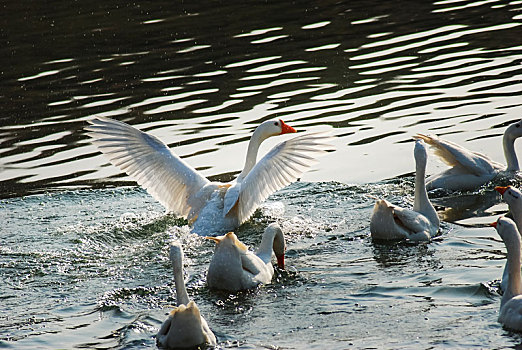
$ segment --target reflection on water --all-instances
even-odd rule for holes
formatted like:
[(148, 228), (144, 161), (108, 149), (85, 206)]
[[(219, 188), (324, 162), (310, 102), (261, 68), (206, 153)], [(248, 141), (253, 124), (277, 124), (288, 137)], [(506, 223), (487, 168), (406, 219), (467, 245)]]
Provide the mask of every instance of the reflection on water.
[[(417, 132), (435, 132), (477, 151), (485, 151), (496, 160), (503, 160), (500, 136), (506, 123), (520, 118), (521, 63), (520, 8), (517, 4), (442, 2), (417, 4), (411, 11), (399, 11), (404, 5), (376, 3), (322, 3), (320, 7), (312, 8), (306, 3), (243, 6), (239, 4), (212, 6), (202, 3), (178, 5), (162, 2), (144, 5), (88, 3), (78, 7), (62, 6), (59, 11), (36, 4), (23, 9), (12, 3), (7, 9), (25, 14), (16, 17), (5, 11), (9, 45), (1, 49), (4, 69), (2, 76), (5, 85), (0, 123), (0, 192), (3, 197), (32, 193), (63, 186), (94, 186), (129, 180), (108, 164), (87, 141), (82, 129), (87, 119), (100, 115), (127, 121), (158, 136), (207, 176), (221, 176), (239, 171), (249, 134), (260, 121), (274, 117), (284, 118), (300, 130), (310, 130), (323, 125), (333, 125), (338, 152), (329, 155), (305, 179), (362, 183), (388, 178), (411, 171), (411, 158), (400, 156), (408, 150), (410, 137)], [(434, 172), (441, 166), (436, 162), (430, 162)], [(241, 157), (226, 157), (233, 152)], [(363, 161), (366, 167), (353, 166)]]
[[(375, 195), (401, 205), (412, 206), (412, 134), (432, 132), (504, 163), (500, 136), (508, 124), (521, 118), (522, 7), (519, 1), (441, 1), (416, 3), (372, 1), (329, 1), (313, 4), (303, 1), (250, 4), (194, 2), (180, 4), (163, 1), (145, 3), (109, 2), (7, 3), (0, 14), (5, 45), (0, 46), (2, 89), (0, 98), (0, 220), (3, 224), (0, 257), (2, 314), (0, 318), (0, 347), (33, 347), (138, 348), (155, 346), (153, 337), (175, 299), (167, 252), (170, 239), (180, 239), (184, 245), (189, 290), (224, 346), (308, 348), (350, 348), (507, 347), (521, 343), (519, 336), (503, 331), (496, 322), (499, 298), (496, 287), (505, 259), (503, 243), (487, 223), (508, 209), (490, 185), (474, 193), (429, 193), (445, 221), (438, 239), (427, 245), (377, 245), (368, 240), (368, 223)], [(115, 186), (134, 184), (91, 146), (82, 129), (94, 115), (120, 119), (159, 137), (194, 167), (213, 179), (231, 180), (242, 167), (249, 136), (260, 121), (278, 116), (300, 131), (331, 128), (337, 151), (328, 154), (301, 182), (279, 192), (237, 232), (248, 245), (258, 246), (258, 235), (269, 221), (278, 220), (288, 235), (288, 271), (279, 271), (274, 285), (241, 295), (212, 294), (205, 288), (205, 273), (213, 245), (189, 233), (185, 222), (163, 213), (163, 208), (142, 190)], [(428, 174), (446, 167), (430, 156)], [(284, 137), (267, 141), (266, 150)], [(46, 192), (68, 187), (71, 191)]]
[(436, 199), (434, 201), (435, 204), (440, 206), (445, 209), (439, 212), (443, 220), (447, 222), (457, 223), (461, 225), (476, 225), (480, 223), (485, 224), (490, 224), (494, 219), (490, 215), (506, 213), (507, 209), (507, 204), (503, 203), (499, 205), (499, 195), (494, 191), (485, 191), (478, 193), (464, 194), (460, 193), (453, 195)]

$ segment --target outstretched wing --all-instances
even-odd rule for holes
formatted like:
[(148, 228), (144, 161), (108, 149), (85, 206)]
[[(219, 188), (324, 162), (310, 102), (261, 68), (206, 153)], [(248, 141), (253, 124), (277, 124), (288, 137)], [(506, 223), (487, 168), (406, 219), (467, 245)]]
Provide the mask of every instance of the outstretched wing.
[(452, 167), (461, 167), (467, 170), (468, 172), (477, 176), (493, 173), (497, 167), (501, 167), (501, 165), (492, 161), (490, 158), (482, 154), (476, 152), (472, 152), (455, 143), (438, 138), (437, 136), (419, 134), (414, 137), (416, 139), (421, 139), (434, 148), (434, 153), (443, 161), (448, 165)]
[(89, 121), (90, 125), (84, 128), (88, 131), (87, 135), (93, 138), (92, 142), (100, 151), (106, 155), (112, 164), (118, 167), (132, 177), (169, 211), (185, 216), (189, 214), (190, 208), (188, 202), (193, 195), (209, 181), (170, 150), (164, 143), (154, 136), (141, 131), (123, 122), (103, 117), (98, 117)]
[(326, 143), (333, 138), (326, 132), (305, 134), (283, 142), (276, 146), (260, 160), (242, 181), (238, 201), (238, 218), (240, 223), (244, 222), (269, 195), (295, 181), (316, 162), (316, 157), (323, 154), (328, 150), (333, 149), (332, 145)]
[(411, 233), (421, 232), (429, 230), (430, 224), (426, 217), (419, 213), (411, 210), (392, 205), (393, 210), (396, 221), (399, 221), (404, 228)]

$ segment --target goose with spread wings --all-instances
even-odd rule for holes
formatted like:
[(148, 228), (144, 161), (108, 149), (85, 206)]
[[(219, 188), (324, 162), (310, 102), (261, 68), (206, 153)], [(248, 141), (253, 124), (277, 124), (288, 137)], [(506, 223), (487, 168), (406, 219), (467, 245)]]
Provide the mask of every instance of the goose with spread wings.
[(89, 121), (90, 125), (86, 129), (94, 145), (107, 156), (111, 163), (127, 173), (143, 187), (170, 212), (187, 218), (193, 226), (192, 231), (201, 235), (214, 235), (233, 230), (249, 218), (260, 204), (271, 194), (295, 181), (316, 162), (316, 158), (333, 148), (328, 142), (332, 137), (326, 132), (319, 132), (303, 134), (280, 143), (273, 148), (257, 163), (258, 148), (264, 140), (273, 136), (296, 132), (296, 130), (279, 119), (263, 121), (254, 131), (249, 142), (244, 168), (234, 181), (227, 183), (212, 182), (173, 152), (158, 138), (123, 122), (103, 117), (97, 117)]

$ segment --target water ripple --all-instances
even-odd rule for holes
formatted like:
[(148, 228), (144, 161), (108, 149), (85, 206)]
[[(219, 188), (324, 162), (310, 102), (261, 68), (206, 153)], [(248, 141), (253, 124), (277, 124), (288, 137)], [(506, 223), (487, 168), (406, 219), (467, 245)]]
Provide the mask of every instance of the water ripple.
[[(0, 250), (1, 300), (6, 316), (0, 316), (1, 346), (86, 348), (153, 347), (155, 333), (176, 299), (167, 249), (171, 239), (183, 242), (188, 289), (223, 344), (255, 349), (262, 343), (284, 348), (352, 348), (513, 347), (520, 339), (503, 331), (497, 323), (499, 296), (495, 287), (503, 267), (505, 249), (493, 229), (483, 226), (508, 210), (489, 184), (476, 193), (430, 193), (443, 220), (440, 237), (429, 245), (373, 244), (367, 234), (375, 195), (405, 207), (413, 204), (413, 163), (411, 134), (431, 132), (502, 161), (502, 133), (508, 123), (520, 119), (522, 45), (520, 1), (438, 1), (409, 3), (327, 1), (310, 6), (307, 2), (249, 4), (188, 2), (176, 7), (164, 1), (117, 6), (97, 1), (62, 7), (30, 6), (22, 9), (13, 1), (3, 13), (8, 43), (0, 48), (3, 65), (0, 128), (0, 196), (0, 220), (3, 224)], [(214, 245), (190, 233), (186, 222), (170, 215), (142, 189), (128, 186), (134, 182), (112, 166), (90, 143), (83, 129), (93, 116), (113, 116), (160, 138), (188, 163), (212, 179), (231, 179), (240, 171), (251, 132), (264, 119), (281, 118), (302, 132), (330, 129), (337, 152), (328, 153), (302, 180), (279, 192), (236, 233), (251, 247), (259, 245), (259, 234), (269, 222), (278, 221), (288, 235), (287, 271), (279, 271), (272, 285), (239, 295), (212, 293), (205, 286), (205, 275)], [(443, 170), (443, 166), (430, 156), (428, 173)], [(282, 136), (267, 141), (263, 151), (287, 138)], [(284, 322), (270, 310), (286, 310)], [(418, 325), (431, 329), (419, 334)], [(83, 190), (64, 191), (64, 187)]]
[[(164, 47), (158, 51), (151, 45), (119, 52), (106, 50), (92, 60), (59, 52), (54, 57), (43, 60), (36, 68), (10, 75), (11, 79), (36, 92), (44, 86), (54, 92), (47, 97), (39, 92), (25, 113), (33, 116), (0, 125), (3, 180), (6, 186), (18, 186), (20, 191), (29, 183), (46, 179), (50, 185), (59, 179), (70, 183), (74, 178), (100, 180), (99, 176), (117, 175), (115, 170), (93, 169), (91, 159), (101, 166), (104, 162), (82, 138), (83, 121), (95, 115), (121, 117), (136, 125), (152, 125), (169, 145), (184, 144), (181, 129), (167, 127), (170, 123), (192, 119), (192, 132), (207, 130), (204, 138), (197, 138), (177, 151), (195, 161), (194, 167), (205, 169), (205, 174), (218, 176), (232, 169), (209, 165), (207, 154), (221, 158), (227, 153), (222, 145), (235, 141), (219, 136), (219, 121), (229, 121), (229, 133), (235, 133), (248, 123), (280, 116), (306, 129), (321, 124), (335, 125), (339, 145), (359, 147), (369, 144), (396, 151), (411, 133), (448, 129), (445, 134), (477, 132), (455, 129), (446, 113), (454, 114), (454, 120), (479, 120), (476, 106), (493, 119), (512, 118), (518, 105), (516, 95), (520, 87), (518, 70), (522, 55), (521, 44), (516, 40), (508, 40), (505, 45), (493, 44), (488, 38), (501, 33), (509, 36), (518, 30), (520, 23), (507, 21), (503, 23), (492, 17), (477, 25), (459, 17), (450, 24), (431, 17), (445, 12), (458, 13), (469, 8), (486, 12), (487, 2), (457, 3), (440, 1), (424, 15), (425, 21), (415, 29), (392, 21), (391, 9), (377, 8), (368, 15), (340, 6), (336, 17), (308, 17), (293, 30), (291, 26), (258, 22), (244, 28), (233, 26), (224, 35), (235, 40), (228, 48), (212, 39), (214, 32), (187, 31), (175, 36), (159, 36), (154, 44)], [(335, 170), (341, 155), (332, 154), (325, 158), (316, 176), (347, 181), (358, 181), (365, 176), (362, 170)], [(367, 153), (372, 180), (406, 172), (404, 161), (386, 165), (392, 174), (374, 170), (381, 156), (360, 148), (361, 153)], [(178, 25), (168, 17), (143, 18), (140, 23), (154, 32)], [(516, 18), (516, 3), (494, 8), (496, 12), (510, 11), (510, 18)], [(205, 17), (204, 10), (181, 16), (184, 22)], [(235, 137), (238, 150), (245, 147), (246, 137)], [(353, 41), (345, 23), (350, 23), (357, 36)], [(70, 165), (78, 166), (76, 173), (64, 169)], [(258, 53), (256, 42), (267, 48)], [(242, 166), (239, 162), (230, 166), (236, 171)], [(501, 157), (500, 148), (492, 156)], [(333, 175), (344, 173), (353, 175), (338, 177)], [(301, 40), (308, 34), (306, 44)], [(292, 49), (280, 50), (285, 45)], [(15, 105), (5, 111), (14, 111)], [(205, 125), (216, 123), (214, 128)]]

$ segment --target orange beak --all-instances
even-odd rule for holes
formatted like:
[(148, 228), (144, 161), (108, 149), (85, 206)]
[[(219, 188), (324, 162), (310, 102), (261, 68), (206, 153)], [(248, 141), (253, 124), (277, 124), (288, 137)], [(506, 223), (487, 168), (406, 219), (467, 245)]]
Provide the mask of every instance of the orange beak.
[(278, 267), (282, 269), (284, 269), (284, 254), (280, 256), (276, 256), (277, 260)]
[(506, 190), (508, 190), (510, 186), (505, 187), (501, 186), (496, 186), (494, 189), (500, 193), (502, 195), (504, 194)]
[(297, 131), (292, 127), (283, 122), (284, 121), (280, 119), (282, 131), (281, 130), (281, 134), (292, 133), (296, 133)]
[(494, 222), (490, 224), (488, 225), (495, 228), (497, 227), (497, 222)]

